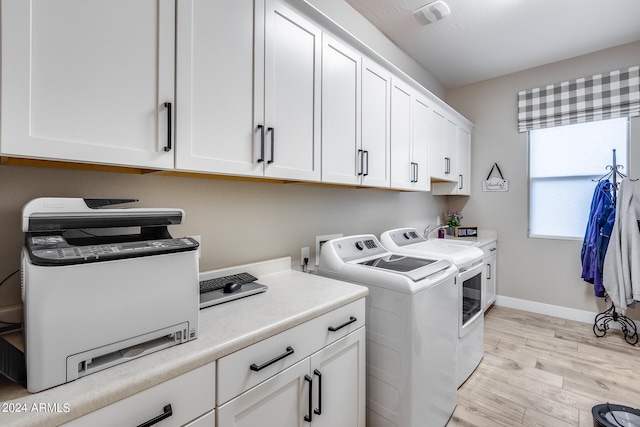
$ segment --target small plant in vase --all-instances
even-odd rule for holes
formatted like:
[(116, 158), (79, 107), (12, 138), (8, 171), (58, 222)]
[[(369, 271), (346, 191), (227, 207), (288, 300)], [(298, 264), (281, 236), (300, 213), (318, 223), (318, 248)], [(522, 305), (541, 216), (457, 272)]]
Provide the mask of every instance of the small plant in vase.
[(447, 210), (445, 218), (446, 219), (446, 223), (449, 227), (450, 235), (454, 235), (455, 231), (455, 227), (456, 227), (460, 226), (462, 217), (462, 212), (456, 212), (449, 210)]

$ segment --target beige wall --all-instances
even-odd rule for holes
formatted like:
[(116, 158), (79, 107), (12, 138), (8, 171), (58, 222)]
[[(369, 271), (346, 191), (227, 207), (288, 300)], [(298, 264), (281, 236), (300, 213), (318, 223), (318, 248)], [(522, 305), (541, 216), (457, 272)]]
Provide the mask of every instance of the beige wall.
[[(448, 92), (447, 99), (449, 104), (475, 123), (472, 144), (472, 193), (470, 198), (456, 198), (451, 205), (464, 211), (465, 223), (499, 231), (498, 279), (498, 294), (504, 296), (576, 309), (597, 312), (608, 306), (603, 300), (594, 297), (592, 286), (580, 279), (581, 271), (580, 254), (582, 242), (528, 238), (527, 133), (517, 133), (517, 91), (591, 75), (639, 64), (640, 42), (627, 45), (466, 86)], [(505, 193), (485, 193), (481, 191), (481, 184), (494, 162), (498, 163), (509, 182), (509, 191)], [(640, 118), (633, 118), (630, 122), (630, 163), (628, 173), (631, 177), (640, 177)], [(638, 319), (640, 311), (629, 312), (630, 317)]]
[[(24, 204), (33, 198), (45, 196), (107, 198), (138, 198), (140, 207), (178, 207), (185, 210), (185, 224), (169, 228), (173, 236), (202, 235), (201, 270), (284, 256), (299, 260), (301, 247), (309, 246), (314, 257), (315, 235), (338, 233), (350, 234), (371, 233), (378, 235), (386, 229), (405, 226), (414, 226), (421, 230), (443, 212), (445, 199), (425, 193), (398, 192), (381, 190), (232, 181), (197, 178), (191, 178), (50, 169), (14, 166), (0, 166), (0, 242), (0, 280), (19, 267), (19, 255), (24, 238), (21, 228), (21, 211)], [(16, 275), (0, 288), (0, 306), (20, 302), (19, 279)]]

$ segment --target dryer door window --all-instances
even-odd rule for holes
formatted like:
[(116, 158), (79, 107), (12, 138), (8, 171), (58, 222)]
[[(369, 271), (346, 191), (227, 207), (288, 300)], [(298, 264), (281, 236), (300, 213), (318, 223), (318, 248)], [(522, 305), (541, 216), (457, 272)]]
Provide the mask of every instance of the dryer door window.
[(482, 310), (482, 273), (479, 273), (469, 278), (463, 280), (462, 299), (462, 326), (463, 328)]

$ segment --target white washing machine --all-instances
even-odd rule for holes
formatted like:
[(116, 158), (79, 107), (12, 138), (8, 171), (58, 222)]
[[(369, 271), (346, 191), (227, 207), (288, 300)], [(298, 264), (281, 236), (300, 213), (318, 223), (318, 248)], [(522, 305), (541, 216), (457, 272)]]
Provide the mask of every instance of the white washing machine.
[(319, 274), (367, 286), (370, 292), (366, 299), (367, 357), (367, 425), (371, 427), (444, 427), (457, 405), (457, 392), (454, 355), (457, 340), (456, 325), (457, 289), (455, 283), (457, 269), (451, 262), (431, 257), (398, 255), (387, 251), (373, 235), (359, 235), (330, 240), (322, 248), (318, 270)]
[(388, 231), (381, 234), (380, 240), (385, 247), (391, 251), (404, 254), (437, 257), (449, 260), (458, 267), (458, 302), (457, 306), (458, 342), (456, 351), (457, 387), (461, 386), (474, 371), (484, 356), (484, 321), (483, 304), (484, 272), (483, 251), (478, 248), (465, 245), (466, 242), (456, 242), (446, 239), (437, 239), (429, 240), (425, 239), (413, 228), (402, 228)]

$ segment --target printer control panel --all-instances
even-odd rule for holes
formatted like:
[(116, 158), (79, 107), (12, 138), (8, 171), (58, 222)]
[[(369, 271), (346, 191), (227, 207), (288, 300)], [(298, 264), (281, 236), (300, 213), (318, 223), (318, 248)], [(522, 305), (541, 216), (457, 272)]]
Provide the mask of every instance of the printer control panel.
[(198, 242), (188, 237), (180, 238), (148, 240), (81, 246), (76, 246), (68, 244), (62, 235), (46, 235), (34, 236), (27, 236), (27, 246), (31, 260), (34, 264), (43, 265), (64, 265), (138, 257), (194, 250), (198, 248)]

